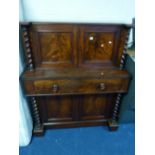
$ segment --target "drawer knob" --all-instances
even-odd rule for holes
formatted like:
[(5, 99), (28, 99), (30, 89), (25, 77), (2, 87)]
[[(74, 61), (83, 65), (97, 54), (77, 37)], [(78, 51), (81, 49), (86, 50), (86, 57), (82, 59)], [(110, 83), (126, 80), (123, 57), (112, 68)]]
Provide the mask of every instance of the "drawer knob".
[(104, 83), (100, 83), (100, 90), (103, 90), (101, 91), (105, 90), (105, 84)]
[(59, 90), (59, 86), (57, 84), (53, 84), (52, 89), (53, 92), (57, 92)]

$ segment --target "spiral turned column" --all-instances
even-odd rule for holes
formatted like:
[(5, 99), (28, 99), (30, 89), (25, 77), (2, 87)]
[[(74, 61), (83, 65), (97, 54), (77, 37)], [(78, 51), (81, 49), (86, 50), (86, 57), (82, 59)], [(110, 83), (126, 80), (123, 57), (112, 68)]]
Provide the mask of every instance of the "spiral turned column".
[[(122, 70), (123, 70), (124, 65), (127, 51), (128, 40), (129, 38), (130, 29), (127, 30), (126, 28), (122, 33), (121, 36), (121, 42), (120, 40), (121, 44), (120, 42), (121, 45), (119, 50), (123, 52), (122, 53), (120, 57), (120, 63), (117, 65), (119, 65), (119, 69)], [(108, 122), (109, 130), (113, 131), (116, 130), (117, 130), (118, 126), (117, 120), (118, 122), (118, 117), (120, 106), (120, 105), (122, 94), (120, 93), (118, 94), (117, 95), (113, 111), (112, 116), (112, 117)]]
[(127, 49), (129, 36), (130, 31), (128, 29), (127, 34), (125, 40), (124, 48), (123, 51), (120, 62), (120, 67), (119, 67), (121, 71), (123, 69), (124, 65), (127, 52)]
[(43, 127), (41, 122), (39, 112), (38, 105), (37, 101), (35, 97), (31, 97), (32, 112), (33, 114), (34, 128), (33, 133), (36, 135), (42, 135), (43, 131)]
[(116, 98), (115, 104), (113, 112), (112, 119), (113, 121), (117, 121), (118, 117), (119, 108), (120, 106), (120, 102), (122, 94), (119, 93)]
[(117, 120), (118, 122), (118, 116), (120, 107), (120, 103), (122, 95), (123, 94), (118, 93), (120, 94), (117, 94), (117, 95), (114, 107), (112, 115), (112, 119), (108, 121), (109, 130), (112, 131), (113, 131), (117, 130), (118, 126)]
[(26, 60), (28, 69), (31, 71), (33, 71), (34, 67), (33, 59), (32, 52), (31, 44), (30, 39), (29, 29), (29, 25), (27, 24), (23, 25), (21, 25), (22, 34), (23, 38), (23, 42), (25, 50)]
[(38, 127), (42, 126), (41, 125), (40, 116), (39, 115), (39, 111), (36, 99), (34, 98), (36, 97), (32, 97), (31, 100), (33, 113), (34, 120), (33, 118), (34, 122), (34, 125)]

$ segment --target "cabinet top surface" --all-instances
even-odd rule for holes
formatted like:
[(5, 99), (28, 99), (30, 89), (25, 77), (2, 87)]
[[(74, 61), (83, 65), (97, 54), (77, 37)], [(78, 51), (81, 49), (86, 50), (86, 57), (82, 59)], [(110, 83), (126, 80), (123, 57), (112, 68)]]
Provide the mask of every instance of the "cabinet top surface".
[(94, 69), (90, 70), (81, 68), (65, 68), (67, 69), (57, 70), (59, 69), (47, 70), (42, 70), (26, 71), (22, 74), (21, 78), (26, 79), (31, 79), (29, 80), (38, 79), (52, 79), (67, 78), (72, 79), (90, 78), (125, 78), (130, 77), (127, 71), (126, 70), (110, 69)]
[(122, 26), (133, 27), (133, 25), (132, 24), (120, 23), (105, 23), (99, 22), (101, 23), (97, 23), (93, 22), (95, 23), (91, 22), (45, 22), (33, 21), (30, 21), (26, 22), (19, 22), (20, 25), (32, 25), (30, 24), (35, 25), (35, 24), (40, 25), (47, 25), (45, 24), (49, 25), (53, 24), (51, 25), (56, 24), (63, 25), (64, 24), (73, 25), (77, 24), (78, 25), (107, 25), (111, 26), (109, 25), (114, 26)]

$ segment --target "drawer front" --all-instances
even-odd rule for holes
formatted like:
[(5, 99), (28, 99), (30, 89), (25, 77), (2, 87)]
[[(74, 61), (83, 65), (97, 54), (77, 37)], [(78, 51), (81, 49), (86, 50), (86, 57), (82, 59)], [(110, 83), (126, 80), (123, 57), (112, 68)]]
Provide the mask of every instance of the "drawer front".
[(25, 83), (26, 93), (27, 95), (36, 94), (40, 94), (38, 95), (44, 94), (42, 95), (48, 94), (52, 95), (67, 94), (80, 94), (87, 93), (85, 94), (94, 93), (109, 93), (126, 92), (128, 88), (128, 79), (126, 78), (122, 79), (116, 78), (118, 79), (100, 79), (74, 80), (44, 80), (26, 81)]

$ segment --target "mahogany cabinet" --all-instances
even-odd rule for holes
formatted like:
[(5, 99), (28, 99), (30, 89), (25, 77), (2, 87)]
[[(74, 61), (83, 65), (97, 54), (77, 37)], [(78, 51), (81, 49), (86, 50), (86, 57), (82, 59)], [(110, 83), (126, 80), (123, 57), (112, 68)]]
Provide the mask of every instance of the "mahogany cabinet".
[(23, 85), (23, 89), (31, 106), (34, 123), (34, 128), (33, 133), (36, 135), (42, 135), (45, 129), (50, 128), (73, 127), (99, 125), (108, 125), (110, 130), (116, 130), (118, 126), (118, 116), (122, 95), (128, 91), (130, 76), (127, 71), (123, 69), (130, 26), (122, 24), (81, 24), (47, 23), (30, 22), (26, 23), (20, 23), (20, 25), (22, 36), (26, 66), (25, 70), (21, 76), (21, 81)]

